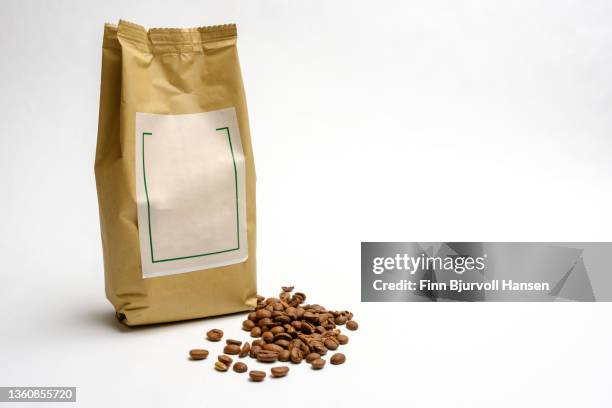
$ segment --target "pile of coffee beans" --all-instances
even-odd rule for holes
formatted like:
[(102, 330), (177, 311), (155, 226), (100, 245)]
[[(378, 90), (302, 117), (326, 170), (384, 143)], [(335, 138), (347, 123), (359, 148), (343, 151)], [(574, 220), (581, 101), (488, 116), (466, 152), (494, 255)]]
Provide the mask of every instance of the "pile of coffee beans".
[[(249, 356), (261, 363), (290, 362), (299, 365), (303, 360), (315, 370), (323, 369), (327, 361), (323, 358), (329, 351), (335, 351), (350, 340), (338, 327), (344, 325), (350, 331), (358, 330), (358, 323), (353, 320), (353, 314), (348, 311), (331, 311), (318, 304), (305, 304), (306, 295), (300, 292), (293, 293), (293, 287), (282, 287), (282, 291), (277, 298), (258, 296), (256, 308), (242, 324), (243, 330), (248, 331), (251, 337), (256, 338), (252, 343), (227, 338), (222, 354), (214, 364), (215, 369), (222, 372), (228, 371), (231, 366), (236, 373), (243, 373), (249, 370), (245, 363), (237, 362), (232, 365), (233, 359), (228, 355), (237, 355), (240, 359)], [(285, 377), (289, 371), (289, 366), (276, 366), (270, 369), (273, 378)], [(220, 341), (223, 337), (223, 331), (215, 328), (206, 333), (207, 339), (214, 342)], [(190, 359), (199, 360), (207, 358), (209, 351), (201, 349), (190, 350)], [(346, 355), (336, 352), (328, 359), (332, 365), (343, 364), (346, 360)], [(266, 372), (253, 370), (248, 374), (252, 381), (259, 382), (265, 380)]]

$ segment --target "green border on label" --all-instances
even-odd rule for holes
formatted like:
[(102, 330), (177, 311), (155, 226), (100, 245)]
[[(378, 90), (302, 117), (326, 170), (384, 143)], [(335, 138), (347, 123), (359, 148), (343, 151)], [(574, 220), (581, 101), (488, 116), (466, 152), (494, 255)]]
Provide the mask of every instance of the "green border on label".
[(151, 215), (150, 206), (146, 176), (145, 157), (145, 135), (152, 136), (152, 132), (142, 132), (142, 160), (143, 176), (146, 199), (147, 199), (147, 211), (151, 259), (151, 263), (158, 263), (212, 255), (235, 251), (240, 249), (240, 232), (239, 215), (238, 192), (238, 184), (237, 169), (229, 127), (216, 128), (216, 132), (226, 130), (233, 163), (236, 201), (236, 218), (237, 226), (236, 230), (237, 236), (237, 247), (235, 248), (213, 252), (180, 257), (166, 259), (156, 260), (154, 258), (153, 244), (151, 228)]

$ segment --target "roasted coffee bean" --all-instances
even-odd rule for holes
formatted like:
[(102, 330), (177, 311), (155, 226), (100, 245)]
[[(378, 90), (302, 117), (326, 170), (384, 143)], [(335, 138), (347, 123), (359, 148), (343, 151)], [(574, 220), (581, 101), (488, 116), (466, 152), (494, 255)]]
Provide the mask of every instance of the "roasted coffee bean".
[(260, 302), (265, 300), (265, 297), (260, 295), (257, 295), (257, 301)]
[(253, 337), (260, 337), (262, 332), (262, 331), (260, 327), (253, 327), (250, 334)]
[(286, 362), (290, 360), (290, 351), (288, 350), (283, 350), (279, 353), (278, 358), (278, 360), (284, 362)]
[(254, 370), (249, 372), (249, 375), (252, 381), (259, 382), (263, 381), (266, 376), (266, 373), (262, 371)]
[(302, 322), (300, 328), (300, 329), (303, 333), (310, 334), (316, 331), (315, 327), (311, 324), (306, 322)]
[(303, 356), (304, 354), (302, 350), (298, 348), (293, 348), (290, 353), (290, 360), (294, 363), (299, 364), (303, 360)]
[(227, 345), (229, 345), (231, 344), (240, 346), (242, 343), (242, 341), (231, 339), (227, 339), (226, 342)]
[(272, 314), (271, 313), (271, 312), (265, 309), (260, 309), (256, 311), (256, 315), (257, 319), (270, 318)]
[(308, 321), (310, 322), (314, 322), (318, 321), (318, 315), (317, 315), (314, 313), (307, 311), (309, 312), (305, 312), (303, 318)]
[(261, 362), (267, 362), (265, 363), (277, 361), (278, 357), (278, 353), (276, 352), (266, 350), (262, 350), (256, 354), (256, 359)]
[(260, 346), (260, 347), (264, 345), (265, 344), (267, 343), (261, 339), (257, 339), (252, 342), (252, 346)]
[(283, 347), (280, 346), (272, 343), (267, 343), (269, 344), (266, 344), (262, 347), (264, 350), (271, 351), (278, 353), (281, 353), (279, 352), (283, 351)]
[(207, 358), (209, 353), (207, 350), (203, 349), (194, 349), (189, 352), (191, 360), (202, 360)]
[(228, 370), (228, 366), (225, 364), (219, 361), (216, 361), (214, 365), (214, 368), (219, 371), (224, 372)]
[(267, 317), (258, 321), (257, 325), (261, 328), (262, 328), (262, 331), (265, 331), (266, 328), (274, 326), (274, 323), (272, 319), (268, 317)]
[(347, 320), (346, 316), (341, 315), (337, 317), (336, 316), (335, 320), (334, 320), (336, 324), (340, 325), (344, 325), (347, 321)]
[(256, 313), (257, 312), (252, 312), (248, 314), (248, 320), (255, 321), (257, 320)]
[(271, 368), (271, 371), (272, 377), (278, 378), (283, 377), (287, 375), (289, 371), (289, 367), (285, 366), (278, 366), (280, 367), (275, 367)]
[(284, 333), (285, 332), (285, 328), (281, 326), (278, 326), (271, 328), (270, 331), (272, 334), (276, 336), (278, 334)]
[(284, 286), (281, 288), (283, 292), (292, 292), (294, 288), (293, 286)]
[(223, 363), (228, 366), (232, 364), (233, 360), (232, 358), (226, 355), (219, 355), (217, 360)]
[(240, 362), (236, 362), (233, 366), (233, 370), (238, 373), (243, 373), (247, 371), (248, 371), (248, 366), (244, 363)]
[(254, 326), (255, 328), (255, 324), (252, 320), (248, 320), (248, 319), (244, 321), (243, 322), (242, 326), (243, 330), (250, 331)]
[(333, 338), (328, 338), (324, 340), (324, 344), (327, 349), (331, 350), (335, 350), (339, 347), (339, 343), (337, 339)]
[(331, 356), (330, 361), (331, 364), (336, 365), (343, 364), (346, 360), (346, 358), (344, 354), (340, 353), (336, 353)]
[(239, 354), (241, 350), (241, 348), (239, 345), (233, 344), (227, 344), (224, 348), (224, 353), (234, 355)]
[(284, 348), (286, 348), (289, 346), (290, 342), (289, 340), (283, 339), (278, 339), (280, 340), (275, 340), (274, 344), (278, 345)]
[(240, 351), (239, 356), (241, 358), (245, 357), (250, 354), (249, 353), (251, 349), (249, 342), (245, 342)]
[(263, 340), (267, 343), (269, 343), (273, 341), (274, 339), (274, 334), (268, 330), (261, 335), (262, 340)]
[(284, 324), (286, 324), (291, 322), (291, 317), (290, 317), (287, 315), (281, 315), (274, 318), (275, 321)]
[(325, 360), (320, 358), (316, 359), (311, 362), (311, 367), (314, 369), (321, 369), (323, 368), (325, 364)]
[(344, 345), (348, 343), (349, 341), (349, 340), (348, 336), (340, 334), (337, 337), (337, 339), (340, 345)]
[(253, 345), (250, 350), (249, 355), (252, 358), (256, 358), (257, 354), (262, 350), (261, 346), (257, 345)]
[(357, 322), (353, 320), (348, 320), (346, 324), (346, 328), (352, 331), (354, 331), (358, 329), (358, 324)]
[(307, 363), (310, 363), (315, 360), (321, 358), (321, 355), (313, 352), (308, 354), (305, 359)]
[(220, 341), (223, 336), (223, 331), (222, 331), (218, 329), (212, 329), (206, 333), (207, 339), (211, 341)]

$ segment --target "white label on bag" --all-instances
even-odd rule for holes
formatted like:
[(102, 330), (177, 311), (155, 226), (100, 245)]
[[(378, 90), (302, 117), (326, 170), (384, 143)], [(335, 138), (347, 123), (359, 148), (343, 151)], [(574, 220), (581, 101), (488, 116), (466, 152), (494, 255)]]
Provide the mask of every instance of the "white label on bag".
[(136, 113), (136, 136), (135, 144), (137, 208), (142, 272), (143, 278), (147, 278), (189, 272), (244, 262), (248, 255), (246, 211), (245, 161), (234, 107), (205, 113), (174, 115)]

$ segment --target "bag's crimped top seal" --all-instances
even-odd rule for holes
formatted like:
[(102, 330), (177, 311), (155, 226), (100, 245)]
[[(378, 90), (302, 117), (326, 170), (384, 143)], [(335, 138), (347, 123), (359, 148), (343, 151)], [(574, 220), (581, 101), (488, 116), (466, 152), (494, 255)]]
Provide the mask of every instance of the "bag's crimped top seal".
[(160, 53), (179, 53), (200, 52), (209, 47), (211, 43), (219, 43), (223, 45), (227, 39), (229, 44), (234, 44), (237, 37), (237, 29), (235, 24), (228, 24), (187, 28), (153, 28), (147, 29), (140, 25), (120, 19), (118, 25), (105, 24), (104, 38), (111, 46), (114, 38), (122, 39), (133, 44), (143, 52)]

